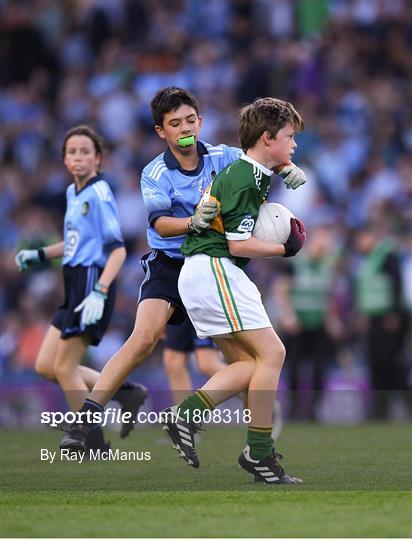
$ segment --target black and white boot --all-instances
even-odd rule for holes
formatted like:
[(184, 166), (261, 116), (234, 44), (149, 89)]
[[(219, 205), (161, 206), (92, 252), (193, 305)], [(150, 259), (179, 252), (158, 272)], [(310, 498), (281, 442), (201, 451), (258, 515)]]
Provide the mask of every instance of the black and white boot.
[(282, 459), (282, 455), (273, 451), (272, 454), (261, 460), (255, 460), (250, 457), (250, 447), (247, 445), (239, 457), (238, 462), (241, 468), (254, 475), (256, 481), (263, 482), (269, 484), (299, 484), (304, 482), (301, 479), (285, 474), (285, 472), (276, 459)]
[(180, 457), (186, 460), (189, 465), (195, 468), (198, 468), (200, 464), (195, 447), (195, 439), (194, 435), (201, 429), (201, 425), (193, 422), (188, 422), (184, 419), (178, 416), (178, 406), (173, 406), (165, 409), (161, 414), (161, 421), (162, 429), (166, 431), (173, 443), (173, 447), (178, 451)]

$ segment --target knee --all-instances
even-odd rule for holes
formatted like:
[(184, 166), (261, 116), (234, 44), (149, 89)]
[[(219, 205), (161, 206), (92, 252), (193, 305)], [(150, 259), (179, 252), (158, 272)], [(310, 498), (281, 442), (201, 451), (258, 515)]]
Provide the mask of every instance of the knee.
[(134, 332), (126, 343), (125, 346), (127, 354), (127, 361), (133, 367), (141, 362), (146, 358), (151, 355), (154, 349), (158, 342), (159, 338), (152, 334), (139, 332)]
[(180, 353), (175, 355), (173, 351), (166, 350), (163, 357), (163, 363), (166, 370), (168, 374), (179, 375), (186, 367), (186, 360), (185, 356)]
[(73, 374), (73, 367), (69, 362), (65, 362), (64, 358), (62, 358), (58, 356), (53, 366), (53, 370), (55, 378), (59, 381), (68, 377)]
[(286, 354), (286, 349), (283, 343), (279, 340), (277, 340), (273, 345), (272, 349), (271, 353), (272, 351), (270, 362), (272, 366), (273, 367), (280, 370), (283, 366), (285, 360)]
[(282, 368), (283, 365), (286, 357), (286, 349), (284, 345), (280, 340), (279, 343), (277, 345), (276, 352), (277, 362), (280, 368)]
[(197, 358), (197, 363), (199, 371), (203, 374), (207, 376), (209, 375), (209, 374), (212, 370), (209, 362), (201, 356)]
[(210, 354), (204, 354), (206, 355), (201, 354), (197, 356), (197, 364), (200, 372), (208, 377), (212, 376), (224, 366), (215, 352), (214, 351)]
[(37, 373), (41, 376), (51, 381), (55, 381), (56, 379), (52, 364), (48, 362), (44, 362), (42, 358), (37, 358), (36, 360), (35, 369), (36, 373)]

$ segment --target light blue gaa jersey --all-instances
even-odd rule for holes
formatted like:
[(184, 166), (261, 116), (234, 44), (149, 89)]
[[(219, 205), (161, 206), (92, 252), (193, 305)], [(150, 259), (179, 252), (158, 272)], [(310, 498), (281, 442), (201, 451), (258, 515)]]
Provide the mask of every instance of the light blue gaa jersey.
[(85, 266), (96, 265), (103, 269), (112, 250), (124, 245), (116, 204), (112, 191), (104, 178), (100, 175), (91, 179), (84, 188), (77, 193), (75, 183), (69, 186), (66, 193), (67, 201), (67, 207), (64, 220), (64, 255), (62, 264), (72, 266), (80, 265)]
[(200, 159), (198, 166), (195, 171), (185, 171), (181, 169), (179, 163), (169, 149), (155, 158), (143, 169), (141, 177), (141, 188), (143, 199), (148, 215), (147, 237), (150, 248), (162, 251), (169, 256), (175, 258), (184, 258), (179, 249), (183, 243), (185, 235), (166, 238), (161, 237), (152, 225), (157, 217), (166, 216), (182, 218), (191, 216), (203, 192), (214, 177), (230, 164), (239, 158), (243, 151), (238, 148), (230, 147), (223, 144), (215, 146), (199, 141), (197, 147)]

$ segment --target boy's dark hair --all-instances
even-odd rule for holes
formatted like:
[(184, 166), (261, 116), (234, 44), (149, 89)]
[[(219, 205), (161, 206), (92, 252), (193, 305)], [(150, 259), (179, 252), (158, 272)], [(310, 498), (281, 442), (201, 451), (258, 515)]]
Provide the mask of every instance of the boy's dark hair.
[(163, 126), (164, 115), (169, 112), (174, 110), (184, 104), (192, 107), (199, 115), (199, 106), (196, 98), (192, 93), (184, 89), (177, 87), (167, 87), (158, 91), (151, 102), (151, 111), (153, 120), (156, 125)]
[(252, 103), (242, 108), (240, 112), (239, 121), (239, 137), (242, 149), (245, 151), (254, 146), (260, 137), (265, 131), (269, 132), (272, 138), (276, 138), (277, 133), (288, 123), (292, 124), (296, 131), (302, 131), (304, 128), (303, 120), (291, 103), (278, 99), (270, 97), (266, 97), (257, 99)]
[[(95, 150), (97, 155), (103, 157), (104, 149), (104, 144), (102, 138), (90, 127), (86, 125), (78, 125), (68, 130), (65, 135), (62, 146), (62, 155), (64, 160), (66, 151), (66, 147), (68, 139), (73, 136), (78, 135), (82, 135), (87, 137), (91, 139), (94, 145)], [(101, 171), (100, 164), (97, 171), (99, 172)]]

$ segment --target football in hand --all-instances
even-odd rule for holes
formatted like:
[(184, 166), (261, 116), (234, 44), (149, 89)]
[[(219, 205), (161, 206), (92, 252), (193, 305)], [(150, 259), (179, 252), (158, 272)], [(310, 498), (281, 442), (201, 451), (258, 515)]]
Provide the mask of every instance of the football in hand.
[(282, 244), (286, 242), (291, 232), (290, 221), (294, 216), (290, 210), (278, 203), (267, 203), (261, 205), (258, 217), (252, 233), (252, 236), (260, 240)]

